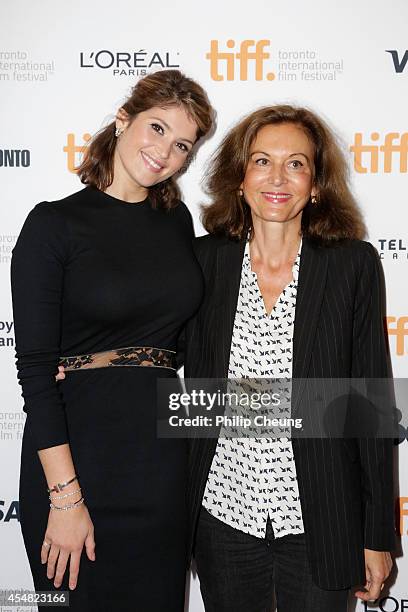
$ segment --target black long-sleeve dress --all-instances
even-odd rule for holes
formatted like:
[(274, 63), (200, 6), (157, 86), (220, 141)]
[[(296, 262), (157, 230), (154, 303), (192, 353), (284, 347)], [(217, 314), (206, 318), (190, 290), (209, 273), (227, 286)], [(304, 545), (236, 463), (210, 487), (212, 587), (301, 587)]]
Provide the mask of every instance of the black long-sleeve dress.
[[(127, 203), (89, 187), (60, 201), (40, 203), (29, 214), (13, 252), (12, 265), (12, 283), (18, 372), (23, 391), (27, 416), (22, 449), (20, 485), (20, 510), (22, 531), (36, 590), (54, 590), (53, 581), (46, 577), (46, 567), (40, 563), (40, 553), (49, 514), (47, 483), (36, 451), (69, 442), (80, 483), (95, 529), (96, 561), (89, 561), (83, 551), (77, 589), (70, 592), (70, 609), (83, 612), (126, 609), (141, 612), (182, 611), (184, 595), (186, 523), (185, 493), (186, 444), (184, 440), (158, 439), (156, 435), (156, 394), (157, 378), (177, 375), (172, 370), (152, 367), (115, 367), (67, 372), (65, 382), (55, 383), (58, 358), (139, 345), (175, 350), (181, 327), (200, 305), (203, 288), (202, 275), (192, 251), (192, 219), (183, 203), (168, 211), (152, 208), (149, 198), (140, 203)], [(67, 589), (67, 571), (60, 589)]]

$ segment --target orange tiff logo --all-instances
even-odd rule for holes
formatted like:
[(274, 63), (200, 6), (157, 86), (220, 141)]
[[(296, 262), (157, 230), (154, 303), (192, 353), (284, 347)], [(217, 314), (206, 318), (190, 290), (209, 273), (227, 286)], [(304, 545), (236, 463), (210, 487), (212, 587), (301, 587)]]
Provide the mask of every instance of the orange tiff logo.
[(399, 515), (400, 519), (399, 534), (400, 536), (407, 535), (408, 535), (408, 530), (404, 530), (404, 519), (408, 517), (408, 497), (400, 497), (399, 500)]
[(377, 173), (381, 171), (385, 173), (391, 173), (394, 169), (399, 168), (399, 173), (407, 173), (408, 167), (408, 132), (402, 134), (395, 132), (387, 133), (383, 138), (383, 144), (379, 144), (381, 136), (377, 131), (370, 134), (371, 144), (363, 143), (363, 133), (355, 133), (354, 144), (350, 146), (350, 150), (354, 155), (354, 168), (357, 173)]
[(83, 134), (83, 144), (77, 145), (75, 141), (75, 133), (68, 133), (67, 138), (67, 144), (63, 147), (63, 151), (67, 154), (67, 167), (70, 172), (75, 173), (78, 166), (80, 162), (80, 155), (84, 152), (86, 148), (86, 143), (92, 138), (91, 134), (87, 133)]
[(275, 74), (271, 72), (264, 73), (264, 62), (270, 58), (270, 54), (264, 50), (270, 46), (270, 40), (244, 40), (239, 43), (239, 50), (235, 50), (236, 44), (235, 40), (230, 39), (226, 41), (226, 47), (232, 51), (219, 51), (219, 40), (211, 40), (210, 46), (210, 50), (206, 55), (206, 59), (210, 60), (210, 74), (212, 79), (216, 81), (224, 81), (225, 77), (227, 81), (234, 81), (236, 77), (236, 65), (239, 65), (239, 81), (248, 81), (249, 67), (252, 66), (254, 70), (255, 80), (260, 81), (265, 78), (270, 81), (275, 80)]
[(408, 334), (408, 327), (407, 329), (408, 318), (407, 316), (399, 317), (389, 316), (386, 317), (387, 331), (389, 336), (396, 336), (396, 354), (399, 356), (403, 356), (405, 353), (405, 338)]

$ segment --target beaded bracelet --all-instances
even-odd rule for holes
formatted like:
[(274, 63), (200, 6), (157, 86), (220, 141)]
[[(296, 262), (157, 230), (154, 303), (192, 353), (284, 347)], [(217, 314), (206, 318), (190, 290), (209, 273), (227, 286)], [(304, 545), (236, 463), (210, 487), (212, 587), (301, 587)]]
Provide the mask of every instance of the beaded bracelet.
[(82, 491), (82, 489), (80, 488), (76, 490), (61, 496), (53, 496), (49, 495), (49, 497), (50, 501), (57, 500), (65, 499), (66, 498)]
[(71, 504), (67, 504), (66, 506), (55, 506), (51, 501), (50, 505), (50, 508), (54, 510), (69, 510), (79, 506), (84, 503), (84, 496), (83, 498), (82, 496), (80, 500), (76, 502)]

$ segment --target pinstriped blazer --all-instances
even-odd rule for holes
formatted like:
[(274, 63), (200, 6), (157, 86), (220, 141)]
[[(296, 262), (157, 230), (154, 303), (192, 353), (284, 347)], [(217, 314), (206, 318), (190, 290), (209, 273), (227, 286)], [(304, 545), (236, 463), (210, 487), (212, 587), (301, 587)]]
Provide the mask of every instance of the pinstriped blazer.
[[(305, 532), (306, 545), (313, 579), (323, 589), (338, 589), (365, 583), (364, 548), (386, 551), (395, 549), (393, 486), (393, 441), (389, 439), (314, 439), (292, 439)], [(293, 343), (293, 378), (386, 378), (390, 372), (382, 318), (381, 270), (377, 253), (370, 243), (359, 241), (347, 241), (332, 247), (318, 247), (304, 237), (300, 266)], [(245, 243), (208, 235), (195, 240), (195, 251), (205, 279), (205, 298), (199, 310), (187, 325), (185, 336), (185, 378), (226, 378)], [(217, 443), (217, 439), (195, 439), (190, 442), (189, 483), (188, 491), (191, 535), (190, 554), (193, 548), (198, 518), (207, 478)], [(300, 391), (292, 402), (307, 401)]]

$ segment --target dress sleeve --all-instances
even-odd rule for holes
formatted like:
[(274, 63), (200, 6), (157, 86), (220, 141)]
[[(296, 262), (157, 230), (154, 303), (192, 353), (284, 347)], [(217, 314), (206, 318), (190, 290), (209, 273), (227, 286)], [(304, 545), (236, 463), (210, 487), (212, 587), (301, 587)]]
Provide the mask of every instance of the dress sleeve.
[(192, 242), (195, 237), (194, 225), (192, 215), (185, 203), (180, 200), (176, 208), (177, 213), (189, 238), (190, 238)]
[[(195, 236), (194, 227), (192, 216), (188, 208), (183, 201), (179, 201), (178, 208), (181, 219), (188, 237), (192, 242), (193, 246)], [(186, 337), (186, 326), (184, 326), (181, 331), (178, 338), (177, 343), (177, 352), (176, 357), (177, 369), (181, 368), (184, 364), (185, 353)]]
[(28, 414), (26, 424), (37, 450), (68, 443), (68, 435), (63, 401), (55, 380), (60, 352), (61, 320), (64, 268), (68, 255), (68, 239), (61, 214), (55, 210), (55, 204), (44, 202), (35, 207), (28, 215), (12, 253), (11, 277), (18, 377), (25, 403), (23, 410)]

